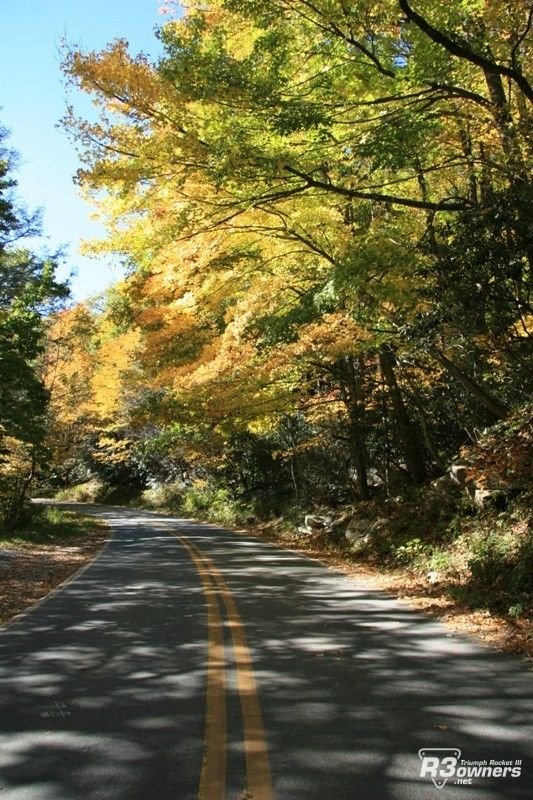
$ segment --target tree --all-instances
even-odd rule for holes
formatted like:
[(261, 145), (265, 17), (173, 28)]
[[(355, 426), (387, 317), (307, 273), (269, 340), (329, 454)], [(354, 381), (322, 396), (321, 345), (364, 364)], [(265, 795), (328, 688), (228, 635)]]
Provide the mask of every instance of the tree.
[(56, 256), (39, 256), (22, 247), (20, 241), (24, 236), (33, 235), (38, 231), (36, 216), (31, 217), (18, 207), (12, 193), (16, 183), (11, 176), (12, 166), (10, 155), (4, 149), (0, 162), (0, 447), (0, 511), (4, 524), (15, 524), (21, 515), (26, 495), (37, 465), (42, 457), (42, 448), (45, 432), (45, 419), (48, 397), (41, 377), (39, 360), (44, 348), (45, 319), (57, 302), (67, 296), (66, 285), (55, 280)]
[[(128, 53), (126, 43), (118, 40), (101, 53), (68, 52), (64, 68), (71, 82), (94, 97), (102, 115), (97, 121), (79, 120), (71, 108), (64, 121), (81, 148), (82, 165), (77, 178), (108, 224), (108, 237), (93, 250), (120, 252), (132, 269), (119, 294), (122, 324), (140, 337), (135, 359), (143, 400), (130, 420), (149, 412), (162, 425), (209, 430), (224, 452), (235, 437), (257, 434), (272, 438), (303, 414), (310, 440), (335, 442), (348, 459), (347, 473), (355, 472), (359, 497), (369, 496), (369, 468), (388, 474), (391, 468), (420, 483), (456, 447), (465, 431), (506, 414), (511, 401), (527, 396), (523, 370), (531, 340), (531, 75), (531, 15), (526, 3), (453, 2), (438, 8), (428, 2), (358, 0), (347, 4), (320, 0), (211, 0), (164, 26), (160, 34), (166, 52), (157, 66)], [(304, 461), (299, 437), (284, 453)]]

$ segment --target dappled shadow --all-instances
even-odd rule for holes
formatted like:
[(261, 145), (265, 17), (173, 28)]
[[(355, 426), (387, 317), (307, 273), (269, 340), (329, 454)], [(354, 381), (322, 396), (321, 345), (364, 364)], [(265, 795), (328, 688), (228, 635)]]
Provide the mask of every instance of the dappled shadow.
[[(279, 798), (301, 798), (426, 798), (433, 786), (420, 781), (418, 750), (423, 747), (458, 747), (467, 760), (525, 760), (533, 740), (533, 681), (524, 663), (478, 646), (465, 638), (450, 634), (441, 624), (408, 608), (383, 593), (360, 589), (352, 580), (292, 552), (205, 526), (187, 529), (187, 534), (220, 565), (246, 622), (261, 691)], [(523, 779), (480, 779), (467, 789), (471, 798), (530, 797), (531, 761)], [(463, 795), (466, 787), (446, 786), (447, 798)]]
[(136, 524), (124, 523), (120, 515), (105, 515), (119, 534), (103, 552), (98, 560), (78, 579), (0, 636), (0, 744), (0, 783), (3, 798), (66, 800), (72, 798), (139, 798), (196, 797), (202, 755), (205, 647), (205, 626), (201, 588), (195, 571), (174, 538), (164, 534), (153, 536)]
[[(523, 663), (448, 633), (441, 624), (411, 610), (381, 592), (373, 592), (298, 554), (211, 526), (140, 512), (92, 506), (90, 510), (116, 526), (118, 534), (93, 566), (63, 592), (1, 637), (3, 797), (11, 800), (99, 798), (181, 798), (196, 797), (202, 752), (205, 668), (205, 614), (200, 581), (183, 548), (168, 529), (184, 534), (216, 562), (229, 584), (245, 624), (261, 698), (277, 800), (393, 800), (425, 800), (437, 791), (427, 779), (420, 779), (419, 748), (456, 747), (467, 760), (524, 760), (522, 778), (478, 778), (469, 786), (446, 785), (447, 800), (468, 796), (474, 800), (529, 797), (532, 765), (526, 762), (532, 737), (533, 682)], [(239, 730), (230, 740), (230, 799), (239, 797)], [(238, 710), (234, 701), (229, 716), (237, 724)]]

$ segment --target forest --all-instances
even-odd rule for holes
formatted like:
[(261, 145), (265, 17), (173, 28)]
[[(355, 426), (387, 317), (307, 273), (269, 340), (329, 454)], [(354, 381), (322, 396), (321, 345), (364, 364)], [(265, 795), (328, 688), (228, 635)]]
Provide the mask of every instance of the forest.
[[(341, 540), (355, 556), (442, 572), (465, 569), (479, 599), (517, 617), (527, 612), (533, 543), (528, 511), (531, 499), (533, 184), (533, 6), (525, 0), (379, 0), (208, 0), (167, 5), (170, 13), (158, 32), (164, 54), (154, 63), (119, 39), (99, 53), (64, 47), (63, 70), (71, 102), (61, 123), (80, 154), (76, 183), (105, 226), (106, 236), (85, 246), (95, 259), (111, 253), (125, 266), (125, 277), (95, 301), (68, 303), (68, 288), (53, 277), (56, 256), (36, 257), (20, 243), (37, 224), (13, 200), (12, 167), (7, 149), (0, 160), (0, 363), (0, 503), (4, 526), (18, 524), (32, 491), (85, 500), (142, 503), (234, 525), (297, 521), (310, 514), (327, 530), (329, 517), (350, 521), (320, 534), (329, 541)], [(93, 100), (93, 115), (79, 115), (75, 101), (82, 94)]]

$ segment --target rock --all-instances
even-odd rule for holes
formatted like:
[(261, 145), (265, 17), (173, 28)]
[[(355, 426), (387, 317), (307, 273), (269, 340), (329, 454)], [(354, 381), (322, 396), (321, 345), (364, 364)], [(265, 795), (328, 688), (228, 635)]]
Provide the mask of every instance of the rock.
[(448, 475), (452, 482), (453, 482), (462, 488), (466, 486), (468, 471), (468, 467), (463, 464), (456, 464), (451, 466), (450, 470)]
[(444, 486), (448, 484), (449, 480), (448, 476), (441, 476), (431, 482), (431, 488), (437, 490)]
[(483, 508), (486, 504), (487, 501), (490, 497), (492, 493), (490, 490), (476, 488), (474, 492), (474, 502), (479, 508)]
[(360, 540), (368, 537), (368, 534), (363, 531), (359, 530), (348, 529), (345, 533), (345, 538), (348, 542), (352, 543), (359, 542)]
[(372, 521), (365, 518), (360, 517), (356, 517), (352, 519), (347, 529), (347, 533), (350, 532), (354, 535), (363, 535), (371, 531), (372, 525)]
[(304, 521), (304, 526), (297, 527), (298, 532), (307, 534), (307, 535), (327, 532), (328, 533), (332, 532), (334, 520), (331, 516), (310, 514), (305, 516)]
[(351, 546), (350, 549), (355, 554), (366, 551), (371, 541), (371, 535), (361, 530), (348, 529), (345, 534), (345, 538)]
[(339, 517), (333, 520), (330, 526), (331, 530), (336, 530), (351, 521), (353, 515), (353, 511), (347, 511)]
[(477, 507), (481, 509), (491, 507), (497, 510), (503, 510), (507, 507), (508, 501), (507, 495), (502, 490), (486, 489), (476, 488), (474, 496), (474, 502)]
[(440, 579), (440, 574), (436, 571), (431, 571), (426, 574), (426, 579), (429, 583), (433, 585), (439, 583)]
[(432, 481), (431, 486), (436, 492), (445, 493), (449, 493), (456, 490), (458, 488), (458, 484), (449, 477), (449, 475), (444, 475)]
[(378, 488), (384, 486), (384, 481), (375, 468), (369, 468), (367, 475), (367, 479), (369, 487)]
[(304, 519), (304, 523), (305, 527), (311, 531), (321, 531), (329, 529), (333, 520), (328, 516), (310, 515), (306, 515)]
[(354, 517), (351, 521), (345, 533), (345, 538), (349, 541), (355, 541), (371, 533), (376, 523), (364, 517)]
[(267, 529), (281, 525), (284, 521), (284, 517), (280, 515), (280, 517), (268, 521), (259, 526), (259, 527), (263, 529)]

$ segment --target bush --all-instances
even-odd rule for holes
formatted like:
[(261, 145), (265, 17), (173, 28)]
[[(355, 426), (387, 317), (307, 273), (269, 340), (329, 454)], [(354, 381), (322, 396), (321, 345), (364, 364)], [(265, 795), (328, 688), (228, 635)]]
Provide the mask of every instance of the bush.
[(219, 488), (206, 481), (198, 480), (184, 492), (182, 509), (188, 516), (205, 518), (225, 525), (243, 524), (247, 518), (254, 515), (254, 510), (251, 506), (233, 498), (231, 494), (227, 489)]
[(145, 507), (155, 510), (163, 510), (171, 512), (178, 512), (189, 517), (204, 519), (230, 526), (244, 523), (255, 512), (251, 506), (233, 498), (229, 490), (220, 488), (206, 480), (196, 480), (192, 485), (187, 487), (180, 481), (162, 484), (144, 491), (141, 496), (141, 504)]
[(184, 490), (184, 486), (182, 482), (177, 481), (158, 485), (141, 492), (141, 504), (145, 507), (155, 510), (181, 511), (183, 507)]
[(474, 537), (470, 540), (467, 558), (467, 563), (470, 573), (470, 579), (464, 586), (454, 588), (454, 594), (471, 607), (484, 607), (516, 617), (532, 612), (531, 599), (533, 595), (533, 534), (518, 537), (511, 531), (492, 532)]
[(399, 565), (416, 567), (426, 563), (430, 552), (430, 549), (426, 543), (422, 542), (420, 538), (414, 538), (398, 546), (394, 549), (393, 556), (394, 561)]
[(183, 498), (183, 511), (190, 516), (203, 515), (210, 507), (213, 491), (207, 482), (202, 480), (198, 480), (185, 490)]
[(103, 524), (92, 518), (82, 517), (77, 513), (73, 513), (59, 508), (30, 504), (25, 515), (24, 522), (18, 530), (3, 530), (0, 526), (0, 543), (4, 546), (18, 546), (26, 542), (35, 543), (59, 543), (73, 536), (79, 536), (92, 531)]
[(92, 503), (105, 501), (108, 488), (103, 482), (96, 478), (90, 480), (80, 484), (60, 490), (56, 495), (57, 500), (67, 500), (77, 502), (85, 502)]
[(508, 534), (492, 532), (487, 535), (473, 537), (470, 543), (470, 555), (467, 564), (473, 579), (483, 585), (492, 586), (500, 580), (502, 575), (513, 562), (516, 556), (517, 546), (516, 539)]

